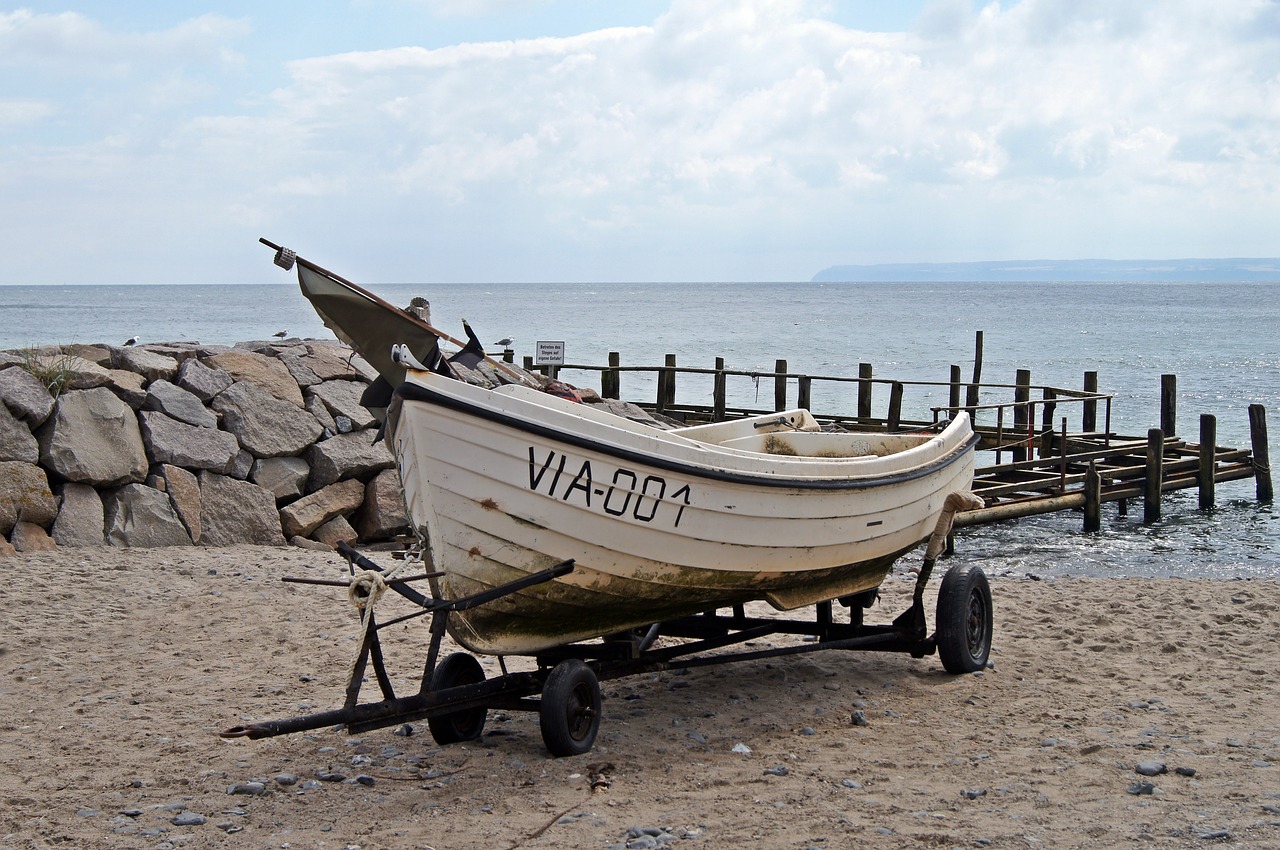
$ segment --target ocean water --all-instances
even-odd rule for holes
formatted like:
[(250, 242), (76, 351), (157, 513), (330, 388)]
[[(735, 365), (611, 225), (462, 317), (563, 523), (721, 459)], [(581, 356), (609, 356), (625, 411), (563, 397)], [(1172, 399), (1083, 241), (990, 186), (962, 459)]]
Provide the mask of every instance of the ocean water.
[[(1280, 283), (1108, 283), (364, 284), (396, 305), (421, 295), (431, 302), (433, 324), (461, 338), (464, 316), (487, 343), (512, 335), (518, 360), (540, 340), (564, 341), (568, 364), (603, 365), (610, 351), (619, 351), (623, 365), (655, 366), (674, 353), (680, 366), (711, 367), (719, 355), (730, 369), (772, 373), (776, 359), (785, 359), (791, 373), (856, 377), (859, 362), (873, 363), (877, 379), (946, 382), (952, 363), (971, 375), (976, 331), (984, 331), (983, 382), (1013, 383), (1017, 368), (1031, 369), (1033, 383), (1078, 389), (1086, 371), (1098, 371), (1100, 391), (1113, 393), (1112, 429), (1140, 436), (1158, 423), (1161, 374), (1178, 376), (1178, 432), (1195, 441), (1202, 412), (1217, 416), (1219, 444), (1248, 447), (1248, 405), (1265, 404), (1273, 433), (1280, 428)], [(1125, 519), (1105, 505), (1101, 533), (1084, 534), (1078, 514), (1066, 513), (967, 530), (958, 539), (959, 555), (998, 575), (1164, 575), (1231, 578), (1280, 577), (1280, 508), (1257, 505), (1252, 480), (1219, 485), (1217, 509), (1201, 513), (1193, 490), (1170, 494), (1160, 524), (1142, 526), (1140, 505)], [(0, 349), (79, 342), (195, 340), (213, 344), (265, 338), (282, 329), (298, 337), (331, 337), (294, 284), (207, 286), (0, 286)], [(728, 383), (730, 405), (766, 407), (773, 402), (773, 381), (738, 377)], [(853, 385), (814, 382), (812, 407), (820, 412), (854, 413)], [(908, 386), (903, 414), (918, 419), (947, 401), (947, 387)], [(678, 401), (710, 403), (711, 378), (681, 375), (676, 385)], [(623, 398), (652, 400), (656, 387), (652, 376), (623, 373)], [(565, 369), (563, 378), (596, 387), (597, 373)], [(881, 385), (874, 394), (875, 411), (882, 416), (889, 390)]]

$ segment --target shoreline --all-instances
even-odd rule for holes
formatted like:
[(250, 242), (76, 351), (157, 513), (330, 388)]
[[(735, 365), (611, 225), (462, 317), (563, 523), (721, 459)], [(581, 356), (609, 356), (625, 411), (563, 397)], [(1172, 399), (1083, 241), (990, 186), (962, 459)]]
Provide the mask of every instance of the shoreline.
[[(338, 705), (355, 644), (355, 617), (341, 590), (284, 584), (281, 575), (338, 576), (340, 557), (301, 549), (237, 545), (225, 548), (81, 549), (21, 554), (6, 562), (23, 578), (10, 586), (12, 624), (0, 641), (0, 716), (7, 718), (0, 753), (6, 803), (0, 847), (30, 848), (61, 840), (79, 846), (266, 846), (623, 847), (629, 827), (663, 828), (680, 838), (670, 846), (834, 847), (1001, 846), (1103, 847), (1134, 843), (1169, 848), (1212, 837), (1219, 847), (1272, 847), (1280, 840), (1280, 686), (1266, 658), (1280, 638), (1280, 580), (1106, 578), (992, 579), (995, 613), (994, 668), (972, 676), (948, 677), (937, 658), (835, 652), (607, 681), (601, 736), (591, 754), (553, 761), (543, 749), (534, 714), (492, 711), (482, 740), (439, 748), (421, 722), (404, 738), (388, 728), (353, 737), (331, 729), (258, 741), (218, 739), (216, 732), (244, 720), (283, 717)], [(399, 693), (411, 687), (425, 653), (426, 627), (409, 621), (387, 638), (388, 661)], [(912, 586), (899, 567), (867, 621), (885, 622), (905, 607)], [(1139, 762), (1162, 762), (1168, 772), (1146, 778), (1134, 771)], [(227, 794), (228, 787), (262, 779), (262, 794)], [(592, 793), (590, 778), (602, 772), (610, 786)]]

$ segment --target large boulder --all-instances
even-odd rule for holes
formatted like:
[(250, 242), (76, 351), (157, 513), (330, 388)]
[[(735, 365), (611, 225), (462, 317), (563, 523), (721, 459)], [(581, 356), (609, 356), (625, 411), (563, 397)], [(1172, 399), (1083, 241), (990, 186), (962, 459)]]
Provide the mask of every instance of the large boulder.
[(277, 358), (239, 349), (234, 349), (205, 358), (205, 365), (223, 370), (237, 382), (246, 381), (260, 387), (279, 399), (300, 408), (303, 404), (302, 394), (297, 382), (286, 367)]
[(176, 380), (177, 385), (189, 391), (203, 402), (208, 402), (219, 393), (231, 386), (234, 381), (224, 370), (209, 367), (196, 358), (190, 358), (182, 362), (177, 373)]
[(177, 359), (140, 347), (125, 347), (120, 350), (116, 363), (118, 367), (144, 376), (147, 381), (168, 380), (174, 377), (179, 365)]
[(355, 511), (363, 501), (365, 487), (359, 480), (349, 479), (328, 486), (291, 503), (279, 511), (280, 523), (286, 536), (308, 536), (321, 525), (337, 516), (346, 516)]
[(96, 388), (82, 391), (64, 392), (57, 400), (54, 413), (37, 432), (42, 465), (68, 480), (104, 488), (143, 481), (147, 475), (148, 463), (136, 414), (109, 389)]
[(177, 420), (156, 411), (144, 410), (138, 414), (144, 445), (152, 462), (178, 465), (191, 469), (206, 469), (223, 472), (239, 453), (240, 447), (236, 437), (229, 433), (211, 428), (193, 426)]
[(14, 416), (6, 405), (0, 403), (0, 461), (19, 461), (27, 463), (37, 463), (39, 456), (39, 447), (36, 439), (25, 422)]
[(164, 379), (160, 379), (152, 382), (148, 387), (143, 409), (161, 412), (172, 418), (194, 426), (213, 429), (217, 427), (217, 418), (195, 394)]
[(167, 494), (142, 484), (132, 483), (107, 492), (104, 496), (105, 534), (109, 543), (116, 546), (138, 548), (185, 545), (190, 545), (192, 540), (178, 517)]
[(158, 468), (159, 477), (164, 481), (166, 491), (178, 517), (185, 527), (193, 542), (197, 544), (203, 543), (201, 519), (202, 505), (200, 485), (195, 475), (187, 470), (170, 464), (161, 464)]
[(49, 486), (47, 474), (41, 467), (28, 463), (13, 461), (0, 461), (0, 535), (8, 536), (18, 521), (28, 521), (47, 527), (57, 515), (57, 503)]
[(105, 513), (102, 498), (94, 488), (88, 485), (69, 482), (60, 486), (60, 506), (52, 528), (52, 536), (58, 545), (71, 547), (100, 546), (104, 544)]
[(343, 479), (354, 478), (367, 479), (371, 474), (394, 466), (394, 458), (385, 441), (377, 440), (377, 429), (368, 429), (338, 435), (313, 445), (307, 450), (305, 455), (312, 469), (308, 487), (312, 490), (317, 490)]
[(46, 420), (52, 412), (54, 405), (54, 400), (47, 386), (24, 368), (15, 366), (0, 370), (0, 400), (16, 416), (24, 420), (32, 428), (36, 428)]
[(138, 373), (126, 370), (112, 369), (108, 371), (112, 382), (107, 386), (131, 408), (135, 410), (141, 409), (146, 401), (147, 395), (144, 376)]
[(31, 552), (50, 551), (56, 549), (57, 545), (54, 541), (41, 526), (31, 522), (19, 521), (15, 526), (10, 538), (10, 542), (17, 552)]
[(306, 395), (321, 400), (333, 417), (346, 416), (357, 430), (376, 426), (378, 422), (371, 412), (359, 403), (367, 385), (362, 382), (347, 380), (331, 380), (307, 388)]
[(263, 545), (285, 545), (273, 494), (254, 484), (206, 471), (199, 474), (201, 501), (201, 544), (209, 546), (225, 546), (245, 543)]
[(338, 516), (324, 523), (312, 532), (312, 538), (318, 542), (322, 543), (331, 548), (336, 549), (339, 543), (355, 544), (358, 540), (358, 535), (347, 519), (342, 516)]
[(210, 405), (222, 415), (222, 426), (237, 438), (244, 449), (259, 458), (295, 455), (299, 454), (323, 433), (323, 429), (313, 416), (301, 409), (301, 398), (298, 407), (283, 401), (248, 381), (238, 381), (213, 399)]
[(301, 457), (276, 457), (262, 459), (255, 461), (249, 476), (249, 480), (272, 493), (278, 502), (291, 501), (303, 495), (310, 472), (309, 464)]
[(364, 502), (354, 516), (353, 524), (362, 539), (369, 540), (387, 539), (409, 529), (410, 522), (398, 473), (393, 468), (378, 472), (366, 485)]

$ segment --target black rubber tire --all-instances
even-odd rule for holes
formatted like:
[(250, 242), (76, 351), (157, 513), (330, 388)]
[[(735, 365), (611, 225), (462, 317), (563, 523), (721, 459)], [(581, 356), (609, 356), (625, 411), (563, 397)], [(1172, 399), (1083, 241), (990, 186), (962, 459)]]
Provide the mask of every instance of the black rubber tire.
[(975, 565), (957, 565), (950, 568), (944, 576), (938, 596), (936, 612), (938, 654), (945, 669), (952, 674), (972, 673), (984, 669), (990, 653), (993, 630), (992, 600), (989, 583), (982, 569)]
[[(435, 741), (442, 745), (477, 739), (481, 736), (487, 717), (488, 708), (481, 706), (429, 717), (426, 722)], [(434, 691), (485, 681), (485, 674), (478, 660), (473, 656), (463, 652), (457, 652), (449, 655), (438, 663), (430, 679), (429, 690)]]
[(543, 686), (539, 715), (541, 732), (545, 746), (551, 755), (558, 758), (585, 754), (592, 749), (600, 726), (602, 699), (598, 680), (593, 670), (579, 659), (568, 659), (557, 664), (552, 670)]

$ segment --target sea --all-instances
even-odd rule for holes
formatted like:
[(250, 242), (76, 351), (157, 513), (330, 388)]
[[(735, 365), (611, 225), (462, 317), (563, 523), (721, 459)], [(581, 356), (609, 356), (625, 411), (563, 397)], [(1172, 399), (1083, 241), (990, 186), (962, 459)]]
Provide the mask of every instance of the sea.
[[(518, 363), (542, 342), (562, 342), (566, 364), (600, 366), (616, 351), (623, 366), (658, 366), (671, 353), (679, 366), (709, 368), (722, 356), (728, 368), (763, 375), (785, 359), (790, 373), (855, 377), (860, 363), (872, 364), (876, 378), (937, 385), (907, 384), (903, 406), (905, 418), (928, 418), (930, 407), (946, 405), (950, 366), (959, 365), (966, 380), (972, 373), (978, 331), (983, 337), (982, 381), (1013, 384), (1017, 369), (1030, 369), (1033, 383), (1080, 389), (1086, 371), (1097, 371), (1100, 391), (1113, 394), (1111, 428), (1122, 434), (1140, 436), (1159, 424), (1161, 375), (1177, 375), (1177, 432), (1197, 442), (1200, 414), (1216, 415), (1219, 445), (1249, 447), (1248, 405), (1267, 407), (1274, 457), (1280, 425), (1280, 282), (796, 283), (361, 284), (397, 306), (415, 297), (429, 299), (433, 324), (460, 338), (464, 317), (487, 345), (511, 336)], [(1066, 512), (964, 530), (957, 535), (957, 556), (997, 576), (1161, 576), (1239, 580), (1280, 577), (1280, 508), (1257, 503), (1253, 479), (1219, 485), (1215, 509), (1200, 511), (1194, 489), (1165, 495), (1162, 521), (1144, 526), (1140, 503), (1121, 518), (1114, 504), (1104, 506), (1102, 531), (1085, 533), (1079, 513)], [(268, 338), (282, 329), (291, 337), (332, 338), (296, 286), (283, 284), (0, 286), (0, 350), (83, 343), (190, 341), (219, 345)], [(773, 398), (773, 379), (749, 375), (728, 379), (729, 406), (769, 407)], [(811, 407), (818, 412), (853, 414), (856, 409), (854, 384), (814, 381)], [(711, 403), (711, 377), (681, 374), (677, 382), (678, 402)], [(623, 372), (622, 398), (651, 401), (656, 389), (652, 375)], [(561, 377), (572, 383), (598, 387), (599, 372), (565, 368)], [(873, 400), (876, 415), (884, 415), (889, 389), (878, 384)]]

